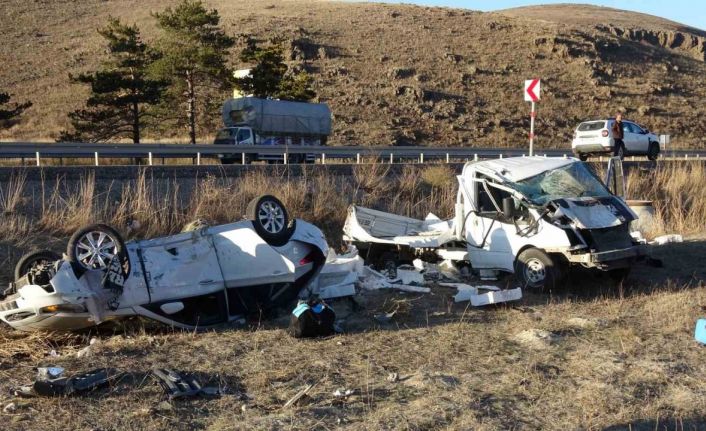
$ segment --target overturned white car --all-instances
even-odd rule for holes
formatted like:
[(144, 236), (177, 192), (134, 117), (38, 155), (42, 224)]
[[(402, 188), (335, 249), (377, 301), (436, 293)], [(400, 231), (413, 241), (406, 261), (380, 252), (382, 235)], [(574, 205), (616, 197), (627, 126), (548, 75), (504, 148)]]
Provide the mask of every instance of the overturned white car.
[(357, 246), (368, 263), (382, 267), (410, 261), (417, 257), (427, 260), (446, 260), (466, 262), (483, 275), (491, 275), (500, 271), (515, 273), (523, 287), (552, 288), (567, 274), (570, 264), (606, 271), (617, 279), (625, 277), (636, 259), (646, 254), (644, 248), (630, 236), (629, 223), (638, 217), (620, 197), (613, 195), (585, 163), (573, 158), (517, 157), (467, 163), (458, 179), (459, 184), (454, 219), (441, 220), (431, 215), (424, 221), (351, 205), (345, 225), (343, 239)]
[(17, 265), (14, 282), (0, 297), (0, 319), (19, 330), (74, 330), (129, 316), (141, 316), (182, 328), (206, 327), (229, 322), (245, 315), (288, 305), (315, 279), (324, 263), (328, 248), (322, 232), (316, 227), (301, 220), (290, 220), (282, 202), (271, 196), (263, 196), (253, 200), (248, 207), (246, 220), (218, 226), (209, 226), (161, 238), (124, 242), (113, 228), (100, 224), (89, 226), (76, 232), (70, 240), (64, 258), (49, 252), (34, 253), (24, 257)]

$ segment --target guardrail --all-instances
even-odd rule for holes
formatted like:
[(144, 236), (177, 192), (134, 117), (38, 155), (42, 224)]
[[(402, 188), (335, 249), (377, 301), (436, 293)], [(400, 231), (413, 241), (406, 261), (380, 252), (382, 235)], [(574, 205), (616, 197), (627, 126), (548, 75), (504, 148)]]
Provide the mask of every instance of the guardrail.
[[(397, 147), (320, 146), (243, 146), (200, 144), (105, 144), (83, 143), (0, 142), (0, 158), (7, 159), (33, 159), (39, 167), (43, 158), (91, 158), (94, 165), (100, 165), (100, 158), (145, 158), (150, 166), (156, 158), (192, 158), (194, 164), (201, 164), (202, 158), (225, 158), (245, 160), (250, 153), (267, 156), (278, 156), (286, 165), (293, 154), (315, 154), (324, 165), (328, 159), (346, 159), (360, 163), (366, 158), (375, 157), (379, 160), (393, 162), (414, 160), (421, 163), (430, 160), (444, 160), (448, 162), (461, 159), (467, 160), (528, 155), (526, 149), (460, 147), (446, 148), (401, 146)], [(677, 150), (669, 152), (672, 158), (683, 159), (706, 159), (706, 150), (694, 151)], [(547, 156), (571, 156), (571, 149), (540, 149), (535, 154)]]

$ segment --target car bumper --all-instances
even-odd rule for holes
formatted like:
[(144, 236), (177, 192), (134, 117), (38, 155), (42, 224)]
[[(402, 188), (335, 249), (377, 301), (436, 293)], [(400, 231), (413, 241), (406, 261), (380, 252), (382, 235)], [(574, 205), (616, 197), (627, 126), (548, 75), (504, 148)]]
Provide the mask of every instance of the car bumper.
[(613, 150), (613, 146), (609, 146), (607, 147), (600, 144), (585, 144), (587, 145), (582, 145), (574, 147), (573, 150), (574, 154), (612, 154)]
[(589, 252), (578, 254), (571, 254), (567, 257), (570, 262), (581, 264), (585, 266), (603, 269), (611, 269), (619, 267), (624, 267), (628, 266), (637, 259), (646, 255), (647, 249), (645, 245), (640, 244), (623, 249), (598, 252)]

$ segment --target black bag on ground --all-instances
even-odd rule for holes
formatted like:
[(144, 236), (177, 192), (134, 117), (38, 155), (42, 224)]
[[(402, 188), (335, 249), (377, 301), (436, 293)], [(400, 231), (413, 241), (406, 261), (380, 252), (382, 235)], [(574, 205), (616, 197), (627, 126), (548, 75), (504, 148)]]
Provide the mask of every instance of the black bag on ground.
[(322, 301), (316, 299), (315, 301), (301, 302), (293, 311), (290, 318), (289, 333), (296, 338), (307, 338), (331, 335), (335, 333), (334, 325), (335, 317), (335, 312), (326, 304)]

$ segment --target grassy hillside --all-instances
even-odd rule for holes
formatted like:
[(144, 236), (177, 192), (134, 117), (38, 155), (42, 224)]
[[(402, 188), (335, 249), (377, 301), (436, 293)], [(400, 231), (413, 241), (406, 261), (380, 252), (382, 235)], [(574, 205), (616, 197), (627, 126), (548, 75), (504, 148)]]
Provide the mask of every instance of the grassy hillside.
[[(706, 118), (702, 101), (706, 95), (706, 65), (704, 61), (704, 32), (655, 17), (586, 6), (548, 6), (489, 13), (405, 5), (306, 1), (240, 1), (212, 0), (205, 3), (219, 10), (229, 34), (249, 33), (263, 39), (279, 34), (288, 40), (291, 65), (313, 72), (320, 100), (328, 102), (335, 114), (333, 144), (387, 145), (391, 144), (513, 146), (524, 145), (528, 131), (529, 107), (521, 93), (523, 79), (541, 76), (544, 90), (538, 109), (538, 145), (546, 147), (567, 146), (576, 123), (583, 119), (610, 115), (619, 109), (657, 133), (670, 133), (675, 144), (685, 147), (703, 147), (706, 143)], [(166, 0), (6, 1), (2, 5), (0, 88), (35, 104), (17, 125), (0, 133), (2, 139), (53, 139), (67, 124), (66, 113), (80, 105), (85, 95), (80, 87), (70, 85), (66, 75), (93, 69), (105, 56), (95, 29), (103, 25), (109, 14), (139, 25), (148, 41), (156, 35), (151, 13), (174, 3)], [(210, 141), (215, 130), (200, 130), (200, 139)], [(235, 67), (247, 66), (237, 63), (237, 47), (232, 56)], [(173, 136), (184, 139), (185, 131), (175, 130)], [(167, 139), (171, 136), (150, 136), (154, 139)]]

